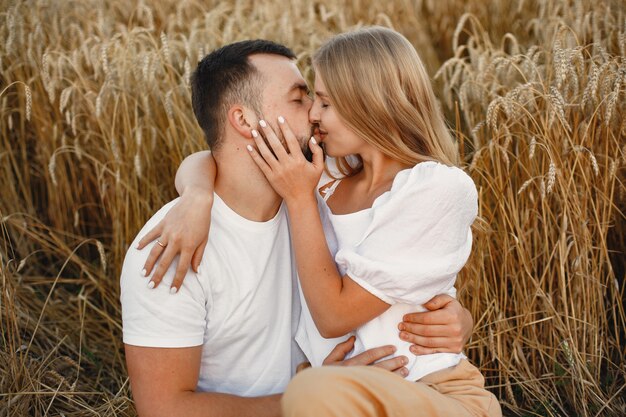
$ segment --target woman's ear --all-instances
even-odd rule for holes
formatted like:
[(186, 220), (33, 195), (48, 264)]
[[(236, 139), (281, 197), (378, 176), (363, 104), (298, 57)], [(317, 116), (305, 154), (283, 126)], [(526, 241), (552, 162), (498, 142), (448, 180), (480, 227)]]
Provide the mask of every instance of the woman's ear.
[(252, 111), (241, 105), (234, 105), (229, 109), (227, 114), (230, 125), (242, 136), (249, 139), (252, 139), (251, 131), (258, 122), (257, 118)]

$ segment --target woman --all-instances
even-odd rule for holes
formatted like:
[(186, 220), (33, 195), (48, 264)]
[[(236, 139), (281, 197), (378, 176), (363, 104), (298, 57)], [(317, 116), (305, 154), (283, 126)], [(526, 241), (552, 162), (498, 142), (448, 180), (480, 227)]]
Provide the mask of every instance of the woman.
[[(314, 137), (310, 142), (314, 162), (306, 162), (286, 121), (279, 119), (279, 125), (289, 149), (270, 147), (261, 135), (276, 143), (276, 132), (262, 122), (262, 132), (253, 132), (257, 148), (248, 147), (252, 157), (287, 205), (304, 306), (296, 339), (314, 366), (320, 365), (337, 341), (326, 339), (355, 335), (354, 355), (382, 344), (396, 344), (399, 353), (409, 358), (401, 378), (369, 368), (308, 370), (295, 377), (284, 396), (284, 415), (403, 415), (420, 406), (423, 415), (471, 415), (500, 416), (500, 408), (493, 395), (484, 389), (484, 380), (476, 368), (468, 363), (463, 354), (444, 353), (416, 356), (409, 351), (409, 342), (399, 341), (395, 327), (406, 313), (420, 308), (435, 295), (443, 293), (455, 296), (455, 277), (467, 260), (471, 249), (471, 225), (477, 214), (477, 192), (471, 179), (456, 166), (457, 154), (423, 66), (413, 47), (401, 34), (385, 28), (372, 27), (332, 37), (312, 59), (315, 70), (315, 100), (309, 118), (318, 126), (317, 137), (328, 155), (337, 159), (334, 180), (319, 182), (324, 168), (322, 149)], [(345, 161), (349, 155), (357, 155), (356, 165)]]

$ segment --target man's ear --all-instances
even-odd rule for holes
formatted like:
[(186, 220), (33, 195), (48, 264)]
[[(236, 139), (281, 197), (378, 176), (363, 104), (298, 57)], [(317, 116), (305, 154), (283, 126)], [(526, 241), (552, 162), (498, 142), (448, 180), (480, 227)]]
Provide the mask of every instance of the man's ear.
[(230, 125), (242, 136), (249, 139), (252, 139), (251, 131), (255, 128), (258, 123), (258, 119), (251, 110), (241, 105), (234, 105), (229, 109), (227, 114)]

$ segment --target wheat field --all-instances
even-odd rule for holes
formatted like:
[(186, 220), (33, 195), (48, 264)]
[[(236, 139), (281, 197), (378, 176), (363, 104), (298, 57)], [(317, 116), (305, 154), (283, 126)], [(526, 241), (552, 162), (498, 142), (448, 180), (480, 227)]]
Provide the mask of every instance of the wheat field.
[(626, 264), (626, 7), (625, 1), (541, 0), (310, 0), (255, 1), (249, 0), (65, 0), (0, 1), (0, 271), (1, 285), (0, 416), (134, 416), (123, 353), (118, 278), (126, 248), (151, 213), (175, 196), (173, 177), (183, 157), (204, 147), (203, 136), (191, 112), (189, 78), (198, 60), (215, 47), (242, 39), (265, 38), (284, 43), (296, 51), (303, 73), (311, 81), (310, 56), (328, 36), (363, 25), (378, 24), (393, 27), (408, 37), (425, 61), (464, 160), (463, 166), (479, 188), (480, 220), (476, 222), (473, 254), (460, 279), (460, 299), (471, 311), (477, 326), (465, 353), (482, 369), (487, 385), (500, 399), (508, 416), (626, 416), (626, 314), (624, 307)]

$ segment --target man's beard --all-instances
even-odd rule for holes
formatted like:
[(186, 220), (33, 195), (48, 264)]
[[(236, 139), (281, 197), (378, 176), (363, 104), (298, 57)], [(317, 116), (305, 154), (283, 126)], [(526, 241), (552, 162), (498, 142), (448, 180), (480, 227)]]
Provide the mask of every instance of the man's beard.
[[(302, 151), (306, 160), (310, 162), (314, 161), (313, 160), (313, 154), (310, 148), (309, 142), (310, 138), (314, 137), (315, 132), (317, 127), (317, 124), (313, 124), (309, 133), (309, 136), (302, 146)], [(322, 144), (319, 145), (322, 146)], [(323, 151), (323, 146), (322, 149)]]
[[(313, 160), (313, 154), (310, 148), (309, 144), (310, 138), (314, 136), (316, 125), (312, 125), (309, 133), (308, 137), (296, 137), (299, 143), (302, 152), (304, 156), (307, 161), (312, 162)], [(276, 133), (279, 140), (282, 145), (287, 149), (286, 141), (282, 132), (278, 127), (272, 125), (272, 127)], [(276, 157), (275, 153), (272, 147), (263, 135), (263, 140), (264, 140), (271, 153)], [(319, 144), (323, 148), (323, 144)]]
[(307, 145), (306, 149), (304, 149), (302, 150), (305, 158), (307, 161), (312, 162), (313, 160), (313, 154), (309, 147)]
[[(310, 148), (309, 141), (314, 135), (316, 125), (312, 125), (309, 133), (307, 137), (297, 137), (298, 141), (300, 145), (300, 148), (305, 158), (309, 162), (313, 162), (313, 154)], [(279, 130), (279, 138), (282, 143), (286, 145), (285, 142), (285, 138)]]

